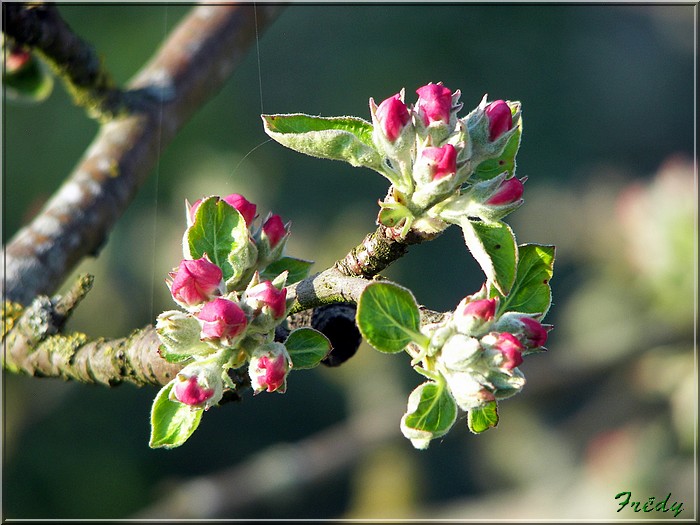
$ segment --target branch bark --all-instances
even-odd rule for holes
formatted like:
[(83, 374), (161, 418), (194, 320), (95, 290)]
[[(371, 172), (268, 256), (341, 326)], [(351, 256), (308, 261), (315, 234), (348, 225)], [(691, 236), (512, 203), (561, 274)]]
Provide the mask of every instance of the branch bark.
[(5, 299), (27, 305), (38, 295), (52, 294), (81, 259), (87, 255), (95, 255), (106, 240), (107, 235), (145, 181), (162, 151), (195, 111), (219, 90), (255, 39), (257, 22), (258, 31), (268, 26), (281, 11), (282, 7), (268, 4), (254, 6), (206, 5), (195, 7), (174, 31), (154, 57), (129, 83), (126, 94), (132, 99), (128, 115), (103, 124), (93, 142), (74, 171), (34, 220), (15, 235), (4, 249), (5, 264), (2, 277)]

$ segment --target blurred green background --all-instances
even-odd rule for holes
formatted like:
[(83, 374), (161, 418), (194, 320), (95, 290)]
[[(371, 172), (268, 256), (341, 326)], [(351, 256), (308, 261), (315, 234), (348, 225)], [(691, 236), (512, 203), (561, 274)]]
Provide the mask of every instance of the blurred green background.
[[(694, 517), (697, 381), (694, 330), (697, 177), (694, 171), (694, 5), (523, 5), (474, 4), (290, 5), (265, 32), (219, 95), (201, 109), (171, 145), (97, 259), (86, 260), (77, 271), (96, 275), (95, 287), (68, 326), (94, 336), (121, 337), (173, 307), (164, 282), (167, 271), (178, 264), (185, 203), (209, 194), (244, 193), (264, 216), (270, 209), (293, 223), (288, 254), (316, 261), (316, 271), (329, 266), (371, 231), (386, 181), (371, 171), (302, 156), (266, 140), (258, 114), (302, 112), (327, 116), (354, 115), (369, 119), (368, 97), (380, 101), (405, 87), (409, 103), (416, 100), (415, 89), (431, 81), (461, 90), (465, 115), (484, 95), (523, 102), (524, 134), (518, 158), (518, 176), (528, 175), (524, 206), (508, 218), (520, 242), (557, 244), (549, 352), (529, 357), (521, 368), (529, 381), (521, 395), (500, 404), (500, 426), (478, 437), (468, 432), (463, 414), (447, 437), (418, 452), (398, 431), (407, 396), (421, 380), (403, 356), (380, 355), (365, 345), (344, 366), (292, 373), (286, 395), (263, 394), (207, 412), (198, 431), (182, 448), (170, 451), (148, 449), (149, 409), (157, 389), (123, 386), (113, 389), (3, 374), (3, 514), (5, 518), (273, 518), (564, 519), (669, 518), (668, 514), (619, 512), (615, 495), (626, 490), (643, 503), (650, 497), (684, 502), (680, 518)], [(50, 98), (40, 105), (4, 104), (3, 243), (28, 221), (76, 164), (98, 129), (57, 83)], [(166, 34), (191, 8), (185, 5), (65, 5), (58, 8), (75, 31), (93, 44), (120, 84), (126, 82), (154, 52)], [(483, 278), (456, 229), (450, 229), (433, 242), (414, 247), (385, 274), (413, 290), (419, 302), (437, 310), (452, 309), (463, 296), (479, 289)]]

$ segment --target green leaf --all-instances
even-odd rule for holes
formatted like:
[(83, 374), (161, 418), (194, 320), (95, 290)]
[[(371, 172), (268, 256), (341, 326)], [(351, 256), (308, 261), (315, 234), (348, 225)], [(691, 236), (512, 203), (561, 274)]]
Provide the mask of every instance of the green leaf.
[(194, 223), (187, 231), (188, 248), (192, 259), (197, 259), (206, 254), (211, 261), (222, 269), (225, 281), (234, 275), (234, 269), (228, 259), (230, 255), (247, 249), (248, 237), (247, 226), (244, 219), (238, 211), (227, 203), (214, 195), (203, 200), (197, 209)]
[(497, 401), (492, 401), (483, 406), (485, 407), (470, 409), (468, 412), (468, 426), (470, 431), (477, 434), (485, 431), (496, 426), (498, 422)]
[(553, 268), (555, 256), (555, 247), (550, 245), (524, 244), (519, 247), (519, 258), (515, 281), (510, 293), (499, 301), (499, 315), (508, 311), (545, 315), (551, 305), (551, 292), (550, 281), (553, 275)]
[(294, 370), (301, 369), (308, 369), (316, 367), (320, 362), (331, 351), (331, 344), (327, 337), (322, 333), (312, 328), (300, 328), (291, 332), (284, 344), (290, 356)]
[(183, 444), (198, 427), (204, 409), (193, 409), (189, 406), (169, 399), (170, 392), (173, 387), (175, 379), (162, 388), (156, 397), (152, 406), (151, 417), (151, 434), (149, 444), (150, 448), (174, 448)]
[(446, 434), (453, 425), (457, 416), (457, 406), (445, 384), (429, 381), (418, 386), (410, 395), (406, 414), (402, 417), (401, 424), (402, 433), (411, 441), (415, 448), (422, 449), (427, 448), (431, 440)]
[[(508, 178), (514, 174), (516, 167), (516, 163), (515, 158), (519, 148), (521, 140), (522, 128), (522, 117), (518, 122), (515, 132), (508, 141), (503, 151), (498, 157), (486, 160), (480, 163), (475, 170), (471, 180), (487, 180), (497, 176), (505, 171), (509, 173)], [(515, 108), (511, 108), (511, 112), (515, 112)]]
[(506, 295), (513, 285), (518, 257), (518, 250), (513, 232), (507, 224), (501, 221), (493, 223), (488, 223), (481, 221), (473, 221), (463, 217), (460, 222), (466, 245), (485, 273), (488, 280), (502, 295)]
[(300, 281), (308, 277), (313, 261), (309, 261), (290, 257), (283, 257), (268, 265), (262, 272), (260, 276), (261, 280), (272, 280), (286, 270), (289, 272), (286, 283), (289, 285)]
[(372, 140), (373, 124), (356, 117), (322, 117), (303, 114), (262, 115), (265, 132), (272, 138), (281, 144), (298, 152), (321, 158), (346, 161), (353, 166), (365, 166), (382, 172), (382, 158), (376, 150)]
[(48, 98), (52, 91), (54, 82), (53, 75), (48, 71), (46, 66), (38, 59), (32, 55), (27, 63), (22, 66), (18, 71), (11, 73), (7, 73), (3, 75), (3, 84), (6, 88), (8, 100), (13, 100), (21, 102), (37, 103), (43, 101)]
[(427, 337), (420, 333), (420, 313), (415, 299), (410, 291), (396, 284), (387, 282), (376, 282), (368, 285), (362, 293), (359, 300), (356, 315), (358, 328), (366, 341), (379, 351), (389, 353), (396, 353), (402, 351), (412, 340), (427, 347)]

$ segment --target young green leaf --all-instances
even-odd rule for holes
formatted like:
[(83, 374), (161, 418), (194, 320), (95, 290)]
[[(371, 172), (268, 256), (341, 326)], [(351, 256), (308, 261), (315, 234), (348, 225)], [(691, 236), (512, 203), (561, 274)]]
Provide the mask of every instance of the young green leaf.
[(309, 261), (290, 257), (283, 257), (268, 265), (260, 274), (261, 280), (272, 280), (286, 270), (288, 273), (286, 284), (290, 285), (300, 281), (308, 277), (313, 261)]
[(382, 172), (382, 158), (377, 151), (372, 141), (372, 124), (358, 117), (322, 117), (303, 114), (262, 115), (265, 132), (272, 138), (281, 144), (298, 152), (321, 158), (346, 161), (353, 166), (364, 166)]
[(470, 431), (477, 434), (485, 431), (496, 426), (498, 422), (497, 401), (492, 401), (483, 406), (485, 407), (470, 409), (468, 412), (468, 426)]
[(300, 328), (291, 332), (284, 344), (290, 356), (293, 366), (293, 370), (314, 368), (331, 351), (331, 345), (329, 340), (323, 333), (311, 328)]
[(508, 311), (514, 311), (524, 313), (537, 313), (546, 314), (551, 303), (551, 288), (549, 284), (553, 274), (553, 267), (555, 256), (555, 247), (546, 245), (524, 244), (519, 247), (519, 258), (515, 280), (509, 294), (505, 297), (501, 296), (499, 303), (499, 315)]
[(189, 438), (199, 425), (203, 409), (193, 409), (189, 406), (169, 399), (170, 392), (173, 387), (175, 379), (162, 388), (156, 397), (152, 406), (151, 417), (151, 432), (149, 444), (150, 448), (174, 448), (180, 446)]
[(503, 295), (507, 295), (512, 286), (515, 278), (516, 267), (518, 260), (518, 250), (513, 232), (507, 224), (501, 221), (494, 223), (488, 223), (481, 221), (472, 221), (465, 217), (460, 220), (466, 245), (485, 273), (488, 280)]
[(366, 341), (379, 351), (387, 353), (396, 353), (402, 351), (412, 340), (427, 347), (427, 337), (420, 333), (420, 313), (415, 299), (410, 291), (396, 284), (387, 282), (376, 282), (368, 285), (362, 293), (359, 300), (356, 317), (359, 330)]
[(409, 438), (416, 449), (426, 449), (431, 440), (446, 434), (453, 425), (457, 416), (457, 406), (445, 384), (429, 381), (418, 386), (409, 396), (407, 411), (401, 419), (401, 430), (405, 437)]
[(229, 279), (234, 273), (234, 269), (229, 260), (229, 256), (247, 248), (248, 232), (245, 220), (237, 210), (224, 201), (215, 196), (204, 199), (196, 211), (195, 223), (187, 231), (187, 245), (190, 257), (194, 259), (200, 258), (206, 253), (210, 260), (222, 269), (225, 281)]

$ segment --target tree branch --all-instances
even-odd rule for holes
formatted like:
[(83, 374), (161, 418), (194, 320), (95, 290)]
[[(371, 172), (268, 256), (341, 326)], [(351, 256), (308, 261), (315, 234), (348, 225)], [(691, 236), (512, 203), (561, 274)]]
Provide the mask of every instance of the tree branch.
[(281, 10), (280, 6), (263, 4), (255, 6), (207, 5), (195, 7), (170, 36), (150, 63), (145, 66), (129, 84), (127, 92), (132, 101), (128, 116), (102, 124), (97, 136), (74, 171), (31, 224), (20, 230), (4, 249), (5, 264), (3, 278), (5, 299), (27, 305), (36, 295), (53, 293), (81, 259), (87, 255), (95, 255), (104, 243), (107, 235), (146, 179), (160, 154), (193, 113), (219, 90), (254, 40), (256, 33), (256, 19), (259, 31), (268, 26)]

